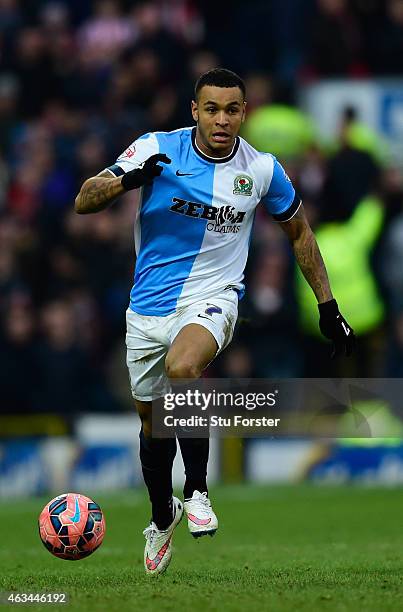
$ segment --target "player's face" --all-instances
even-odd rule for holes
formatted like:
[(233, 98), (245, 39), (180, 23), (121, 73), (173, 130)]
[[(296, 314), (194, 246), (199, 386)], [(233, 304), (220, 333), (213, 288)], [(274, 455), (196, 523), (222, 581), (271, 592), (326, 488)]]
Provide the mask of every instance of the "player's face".
[(211, 86), (206, 85), (200, 90), (197, 102), (192, 101), (192, 115), (197, 124), (196, 142), (204, 154), (220, 157), (230, 154), (244, 118), (246, 105), (242, 91), (237, 87), (230, 88)]

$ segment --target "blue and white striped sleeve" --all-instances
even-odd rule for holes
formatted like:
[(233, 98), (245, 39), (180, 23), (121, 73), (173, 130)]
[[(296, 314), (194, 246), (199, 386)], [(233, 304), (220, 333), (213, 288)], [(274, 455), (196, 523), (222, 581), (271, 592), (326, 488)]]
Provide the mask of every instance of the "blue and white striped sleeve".
[(110, 173), (117, 177), (121, 176), (131, 170), (139, 168), (151, 156), (159, 152), (159, 144), (155, 134), (149, 133), (142, 136), (131, 144), (118, 158), (114, 164), (106, 168)]
[(272, 178), (269, 185), (267, 193), (262, 197), (262, 201), (268, 211), (276, 222), (281, 222), (289, 221), (294, 216), (301, 204), (301, 199), (297, 194), (289, 178), (281, 164), (273, 156), (273, 169)]

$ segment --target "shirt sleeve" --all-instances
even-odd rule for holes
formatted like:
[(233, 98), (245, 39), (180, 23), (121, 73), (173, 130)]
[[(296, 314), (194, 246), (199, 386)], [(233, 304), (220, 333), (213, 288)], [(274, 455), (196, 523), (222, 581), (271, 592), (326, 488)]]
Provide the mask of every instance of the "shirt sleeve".
[(151, 156), (159, 152), (159, 143), (154, 133), (148, 133), (136, 140), (119, 156), (114, 164), (106, 168), (110, 173), (117, 177), (121, 176), (131, 170), (139, 168)]
[(267, 193), (263, 196), (262, 201), (268, 212), (272, 215), (274, 220), (280, 222), (284, 222), (290, 220), (295, 214), (301, 204), (301, 199), (296, 193), (291, 181), (280, 163), (273, 156), (273, 175)]

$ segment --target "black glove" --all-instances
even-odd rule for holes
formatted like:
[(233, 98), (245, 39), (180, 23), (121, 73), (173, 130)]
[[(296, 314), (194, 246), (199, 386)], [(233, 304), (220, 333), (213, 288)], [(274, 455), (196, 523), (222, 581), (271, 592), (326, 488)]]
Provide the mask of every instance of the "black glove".
[(156, 163), (161, 162), (168, 164), (171, 164), (171, 159), (164, 154), (154, 154), (144, 162), (142, 168), (135, 169), (128, 172), (122, 176), (121, 184), (126, 191), (141, 187), (146, 184), (150, 184), (156, 177), (161, 175), (164, 168)]
[(336, 356), (345, 353), (346, 356), (350, 356), (353, 351), (355, 342), (355, 337), (354, 332), (340, 313), (336, 300), (334, 299), (318, 305), (320, 315), (319, 326), (322, 333), (325, 337), (333, 341), (331, 357), (332, 359)]

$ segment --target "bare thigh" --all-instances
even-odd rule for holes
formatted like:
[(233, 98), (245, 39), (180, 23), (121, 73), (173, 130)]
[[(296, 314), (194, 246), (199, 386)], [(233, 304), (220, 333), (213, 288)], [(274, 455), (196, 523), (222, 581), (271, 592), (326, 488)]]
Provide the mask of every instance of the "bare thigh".
[(204, 327), (200, 325), (191, 323), (183, 327), (174, 340), (167, 354), (165, 361), (165, 366), (167, 374), (170, 379), (179, 378), (187, 379), (190, 378), (194, 379), (199, 377), (203, 371), (214, 358), (218, 349), (217, 343), (213, 335)]

